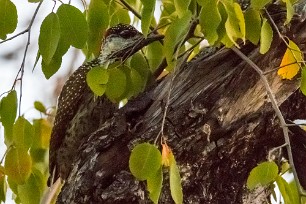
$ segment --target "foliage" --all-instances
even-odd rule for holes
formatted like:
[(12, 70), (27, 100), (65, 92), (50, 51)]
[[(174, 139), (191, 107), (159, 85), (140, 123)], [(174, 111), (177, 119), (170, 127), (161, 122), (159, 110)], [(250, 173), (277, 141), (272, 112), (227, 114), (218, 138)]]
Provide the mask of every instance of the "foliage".
[(170, 187), (171, 195), (175, 203), (179, 204), (183, 203), (183, 194), (182, 190), (180, 173), (173, 154), (171, 150), (166, 143), (162, 145), (162, 155), (157, 147), (148, 143), (142, 143), (135, 146), (131, 154), (129, 162), (129, 167), (132, 174), (139, 180), (147, 180), (147, 188), (150, 194), (149, 195), (150, 199), (155, 203), (157, 203), (161, 192), (163, 179), (163, 175), (162, 166), (169, 168)]
[[(96, 58), (99, 54), (103, 34), (108, 27), (121, 23), (138, 25), (139, 21), (136, 17), (131, 18), (129, 11), (133, 11), (135, 16), (141, 14), (141, 28), (144, 35), (149, 35), (152, 28), (165, 36), (163, 44), (155, 42), (145, 47), (142, 51), (135, 54), (123, 63), (119, 62), (103, 67), (95, 67), (88, 74), (86, 79), (89, 86), (97, 96), (105, 95), (114, 102), (118, 102), (136, 95), (143, 91), (165, 56), (168, 71), (175, 71), (177, 60), (190, 48), (199, 47), (199, 43), (206, 39), (211, 46), (239, 47), (249, 41), (259, 47), (260, 54), (264, 54), (269, 51), (273, 38), (273, 25), (270, 19), (265, 14), (265, 7), (271, 4), (272, 0), (251, 0), (248, 9), (243, 9), (235, 0), (178, 0), (160, 1), (163, 7), (157, 19), (153, 12), (157, 9), (156, 1), (142, 1), (130, 0), (126, 1), (96, 0), (91, 0), (88, 6), (80, 10), (70, 3), (66, 4), (60, 1), (58, 8), (54, 8), (45, 16), (40, 28), (36, 64), (41, 57), (42, 70), (46, 78), (52, 77), (61, 67), (63, 57), (71, 46), (82, 50), (88, 61)], [(1, 122), (4, 128), (4, 137), (7, 148), (4, 165), (2, 159), (0, 165), (0, 201), (6, 201), (7, 184), (15, 194), (15, 201), (25, 203), (38, 203), (44, 190), (47, 176), (47, 155), (51, 126), (49, 118), (50, 110), (37, 100), (33, 106), (44, 116), (31, 122), (18, 112), (18, 98), (14, 83), (13, 87), (1, 98), (0, 109)], [(140, 180), (146, 180), (150, 198), (154, 203), (158, 203), (163, 181), (163, 166), (169, 168), (170, 184), (171, 195), (175, 203), (183, 203), (183, 198), (179, 168), (169, 147), (164, 142), (161, 156), (157, 146), (143, 143), (136, 146), (132, 152), (130, 160), (130, 170)], [(253, 169), (247, 183), (248, 187), (252, 189), (258, 185), (266, 185), (276, 181), (287, 204), (297, 199), (292, 186), (279, 176), (277, 167), (274, 163), (266, 162)], [(298, 46), (291, 40), (286, 38), (287, 50), (284, 54), (278, 73), (282, 79), (293, 79), (301, 69), (301, 91), (306, 94), (306, 77), (302, 54)], [(0, 0), (0, 38), (3, 43), (9, 34), (14, 33), (18, 20), (18, 12), (12, 0)], [(287, 18), (284, 24), (288, 26), (294, 13), (293, 6), (294, 1), (284, 0), (287, 12)], [(23, 77), (24, 66), (21, 66), (16, 78)], [(38, 3), (37, 12), (43, 2), (38, 0), (28, 0), (32, 3)], [(34, 13), (32, 21), (25, 33), (29, 32), (36, 15)], [(194, 49), (191, 57), (198, 53), (199, 49)], [(10, 40), (18, 36), (16, 33)], [(54, 3), (50, 1), (44, 3)]]
[(255, 189), (256, 187), (263, 186), (272, 185), (275, 181), (283, 197), (285, 204), (297, 204), (301, 203), (300, 197), (295, 182), (288, 183), (284, 178), (279, 175), (279, 170), (277, 164), (274, 162), (263, 162), (256, 167), (251, 171), (247, 181), (247, 187), (251, 190)]

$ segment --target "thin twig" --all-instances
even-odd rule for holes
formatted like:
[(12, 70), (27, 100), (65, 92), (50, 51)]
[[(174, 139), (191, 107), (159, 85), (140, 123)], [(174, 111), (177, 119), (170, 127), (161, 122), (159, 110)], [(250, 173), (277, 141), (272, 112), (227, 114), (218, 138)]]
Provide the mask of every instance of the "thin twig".
[[(153, 75), (156, 80), (167, 66), (168, 65), (166, 59), (167, 58), (163, 58), (163, 60), (162, 61), (154, 72)], [(201, 37), (199, 38), (202, 40), (200, 40), (196, 43), (192, 47), (188, 49), (176, 58), (178, 59), (180, 58), (187, 53), (192, 50), (200, 43), (205, 39)], [(184, 39), (181, 44), (183, 44), (190, 39), (186, 37), (189, 36), (191, 39), (191, 34), (190, 36), (191, 31), (190, 30), (193, 29), (193, 32), (195, 28), (192, 22), (192, 25), (191, 25), (189, 30)], [(176, 46), (175, 49), (176, 52), (180, 46)]]
[(196, 46), (197, 46), (205, 39), (203, 38), (202, 38), (193, 45), (177, 57), (179, 58), (186, 54), (186, 53), (194, 50)]
[(236, 47), (232, 47), (234, 48), (231, 48), (236, 54), (248, 64), (257, 72), (263, 82), (265, 88), (267, 92), (267, 94), (272, 104), (274, 110), (280, 122), (280, 125), (283, 131), (283, 133), (286, 145), (289, 161), (290, 164), (292, 169), (293, 174), (296, 180), (296, 181), (300, 194), (305, 195), (306, 195), (306, 193), (302, 188), (300, 182), (298, 178), (296, 169), (293, 161), (292, 148), (290, 142), (289, 133), (287, 125), (283, 116), (277, 104), (277, 102), (269, 84), (267, 79), (263, 73), (263, 71), (251, 60), (238, 49)]
[(267, 71), (264, 71), (263, 74), (266, 75), (279, 69), (284, 67), (299, 63), (305, 63), (305, 61), (295, 61), (297, 62), (292, 62), (284, 65), (273, 68)]
[(0, 44), (1, 44), (8, 41), (13, 39), (23, 34), (28, 32), (28, 28), (27, 28), (23, 31), (22, 31), (19, 33), (11, 37), (6, 39), (6, 40), (1, 41)]
[(272, 159), (272, 155), (275, 151), (280, 149), (281, 151), (282, 148), (287, 146), (286, 142), (285, 144), (283, 144), (277, 147), (275, 147), (270, 150), (269, 149), (268, 158), (270, 161)]
[[(161, 135), (161, 143), (163, 144), (165, 143), (167, 138), (165, 138), (164, 131), (165, 122), (170, 102), (170, 97), (172, 92), (173, 84), (175, 78), (177, 74), (180, 69), (177, 67), (179, 67), (183, 66), (184, 62), (186, 62), (191, 53), (191, 51), (185, 53), (185, 56), (182, 60), (181, 58), (181, 63), (175, 66), (173, 71), (169, 85), (169, 89), (167, 94), (166, 103), (164, 109), (164, 111), (161, 126), (160, 134), (158, 134), (157, 137), (157, 139), (159, 135)], [(181, 42), (177, 45), (177, 49), (175, 51), (174, 55), (174, 59), (176, 60), (180, 57), (179, 54), (179, 48), (185, 43), (186, 37), (189, 33), (190, 32), (188, 32)], [(156, 138), (155, 141), (157, 140)]]
[(53, 9), (52, 7), (52, 11), (53, 13), (56, 5), (56, 0), (52, 0), (54, 1)]
[(284, 38), (284, 37), (280, 32), (277, 26), (271, 16), (267, 10), (268, 9), (264, 9), (265, 12), (269, 19), (269, 20), (272, 24), (276, 31), (278, 35), (286, 44), (287, 46), (288, 44)]
[(134, 14), (140, 21), (142, 17), (141, 16), (137, 11), (133, 8), (124, 0), (119, 0), (127, 9), (128, 10)]
[(0, 98), (5, 94), (10, 92), (11, 91), (6, 91), (0, 94)]
[(24, 53), (22, 62), (20, 67), (18, 71), (13, 85), (11, 89), (13, 89), (15, 85), (18, 80), (20, 74), (20, 88), (19, 105), (19, 117), (21, 114), (21, 107), (22, 95), (23, 79), (25, 62), (28, 50), (29, 44), (30, 46), (31, 29), (34, 21), (36, 17), (40, 7), (42, 5), (43, 1), (43, 0), (38, 4), (38, 5), (31, 20), (26, 32), (28, 32), (27, 42), (26, 45)]
[(0, 161), (0, 164), (2, 164), (6, 155), (7, 155), (7, 152), (12, 148), (11, 144), (6, 150), (3, 156)]
[(165, 136), (164, 135), (164, 131), (165, 121), (169, 105), (170, 101), (170, 98), (172, 90), (173, 87), (172, 87), (175, 76), (173, 72), (173, 76), (171, 78), (168, 91), (166, 99), (166, 104), (165, 102), (163, 117), (162, 116), (161, 131), (160, 129), (161, 137)]
[[(128, 10), (131, 12), (140, 20), (142, 19), (142, 16), (133, 8), (124, 0), (119, 0), (126, 8)], [(158, 34), (157, 31), (159, 29), (156, 29), (152, 26), (150, 25), (149, 27), (152, 32), (153, 33)], [(162, 43), (162, 39), (160, 42)]]
[[(269, 19), (269, 20), (272, 24), (278, 35), (286, 45), (289, 49), (291, 53), (294, 57), (297, 62), (297, 58), (294, 52), (292, 51), (298, 51), (293, 49), (289, 46), (289, 45), (285, 38), (287, 38), (288, 41), (289, 39), (287, 37), (282, 35), (279, 30), (277, 26), (271, 16), (267, 10), (266, 8), (265, 11), (265, 12)], [(302, 68), (299, 62), (298, 65), (300, 68), (300, 69)]]
[[(290, 166), (291, 164), (292, 171), (296, 181), (296, 184), (300, 194), (305, 196), (306, 195), (306, 191), (303, 188), (299, 180), (296, 169), (294, 163), (293, 159), (292, 150), (290, 143), (290, 140), (288, 132), (288, 127), (277, 105), (276, 106), (277, 109), (274, 108), (275, 111), (280, 120), (284, 135), (285, 142), (287, 143), (287, 147), (286, 145), (289, 161)], [(290, 47), (285, 38), (280, 32), (278, 28), (268, 11), (265, 8), (265, 12), (277, 33), (278, 33), (279, 36), (289, 49), (294, 57), (296, 62), (297, 60), (295, 53), (293, 53), (293, 49)], [(265, 79), (267, 81), (266, 77), (264, 75), (260, 75), (260, 77)], [(299, 62), (298, 65), (299, 66), (301, 70), (302, 68)], [(274, 99), (275, 104), (276, 102), (275, 97)], [(269, 84), (267, 84), (269, 88), (270, 88)], [(271, 102), (273, 101), (271, 98)], [(260, 69), (259, 70), (263, 73)], [(273, 97), (275, 96), (272, 94)], [(249, 61), (253, 62), (250, 60), (249, 60)]]

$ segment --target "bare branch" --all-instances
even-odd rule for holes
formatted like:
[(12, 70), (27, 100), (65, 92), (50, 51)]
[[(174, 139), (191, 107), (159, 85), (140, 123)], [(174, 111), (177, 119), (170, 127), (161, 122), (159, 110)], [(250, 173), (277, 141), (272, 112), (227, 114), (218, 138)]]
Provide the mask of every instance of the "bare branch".
[(21, 65), (18, 71), (13, 85), (11, 89), (13, 89), (16, 84), (16, 83), (18, 80), (20, 74), (20, 89), (19, 104), (19, 108), (18, 113), (20, 117), (21, 113), (21, 107), (22, 95), (23, 79), (25, 62), (28, 50), (29, 44), (30, 46), (31, 29), (34, 21), (41, 6), (43, 2), (43, 0), (41, 0), (36, 9), (28, 27), (25, 31), (24, 33), (27, 32), (28, 34), (28, 36), (23, 58)]
[(306, 195), (306, 193), (302, 187), (298, 178), (296, 169), (293, 161), (292, 148), (290, 142), (288, 127), (282, 114), (277, 104), (277, 102), (266, 77), (265, 76), (262, 70), (251, 60), (238, 49), (236, 47), (232, 47), (234, 48), (231, 48), (236, 54), (253, 68), (258, 74), (263, 82), (265, 88), (267, 92), (269, 98), (272, 104), (274, 110), (277, 116), (280, 121), (281, 129), (282, 127), (284, 137), (290, 165), (291, 165), (292, 171), (296, 181), (300, 194), (305, 195)]
[(127, 10), (131, 11), (140, 21), (142, 17), (141, 16), (137, 11), (133, 8), (124, 0), (120, 0), (120, 1), (123, 5), (124, 6), (128, 9)]

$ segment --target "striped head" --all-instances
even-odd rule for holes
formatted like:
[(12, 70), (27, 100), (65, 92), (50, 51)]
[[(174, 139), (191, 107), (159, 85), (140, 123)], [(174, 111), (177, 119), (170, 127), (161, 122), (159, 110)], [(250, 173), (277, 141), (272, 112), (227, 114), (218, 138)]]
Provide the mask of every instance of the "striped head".
[(139, 41), (143, 39), (143, 35), (131, 25), (123, 24), (119, 24), (115, 26), (108, 29), (105, 34), (104, 37), (103, 44), (102, 42), (101, 50), (99, 58), (101, 60), (105, 59), (110, 55), (120, 50), (133, 46), (135, 42)]

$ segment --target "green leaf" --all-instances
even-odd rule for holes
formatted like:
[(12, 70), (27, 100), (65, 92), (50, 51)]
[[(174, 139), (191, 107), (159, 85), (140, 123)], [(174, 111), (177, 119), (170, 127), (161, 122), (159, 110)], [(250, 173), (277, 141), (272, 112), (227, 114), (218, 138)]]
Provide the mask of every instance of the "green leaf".
[(302, 204), (306, 203), (306, 197), (305, 196), (301, 196), (301, 203), (304, 203)]
[[(162, 19), (163, 17), (164, 19), (168, 17), (175, 12), (175, 8), (174, 3), (172, 0), (170, 1), (163, 1), (163, 7), (164, 9), (162, 11), (160, 23), (162, 23)], [(164, 24), (160, 24), (162, 25)]]
[(154, 17), (154, 12), (155, 8), (156, 0), (149, 0), (151, 1), (145, 0), (141, 0), (142, 4), (143, 4), (142, 15), (141, 26), (142, 32), (146, 37), (149, 31), (149, 28), (151, 24), (152, 20)]
[(132, 95), (136, 96), (138, 94), (144, 90), (146, 83), (146, 79), (143, 78), (135, 69), (131, 69), (130, 74), (131, 81), (133, 86)]
[(122, 96), (125, 92), (127, 83), (126, 84), (127, 80), (125, 73), (120, 69), (118, 68), (108, 69), (109, 75), (109, 77), (105, 93), (108, 98), (113, 101), (120, 101)]
[[(126, 24), (130, 24), (131, 20), (127, 9), (119, 8), (118, 8), (112, 13), (110, 22), (110, 26), (112, 26), (116, 25), (120, 23)], [(111, 13), (110, 11), (109, 13)]]
[(218, 0), (213, 0), (209, 1), (205, 0), (203, 1), (198, 1), (199, 3), (202, 7), (199, 17), (200, 24), (203, 30), (205, 38), (208, 40), (209, 44), (213, 45), (218, 39), (218, 34), (217, 29), (220, 24), (222, 19), (217, 6), (218, 2)]
[[(146, 52), (145, 57), (146, 55), (150, 68), (151, 72), (154, 73), (154, 72), (158, 67), (162, 61), (163, 57), (164, 57), (163, 52), (163, 46), (159, 43), (161, 42), (154, 42), (152, 43), (146, 47)], [(132, 64), (130, 65), (133, 67), (135, 67)]]
[(98, 96), (102, 96), (104, 93), (106, 89), (106, 85), (108, 81), (109, 77), (109, 72), (103, 67), (93, 67), (88, 73), (86, 77), (86, 80), (88, 85), (93, 92)]
[(149, 192), (149, 196), (152, 201), (156, 204), (158, 204), (158, 202), (160, 195), (162, 187), (163, 178), (163, 174), (162, 169), (161, 167), (156, 173), (148, 177), (147, 182), (147, 188)]
[(286, 25), (286, 24), (290, 23), (291, 20), (294, 14), (294, 9), (292, 5), (291, 0), (282, 0), (286, 3), (286, 7), (287, 13), (286, 12), (287, 16), (286, 14), (286, 20), (284, 24)]
[(0, 202), (1, 204), (3, 200), (4, 204), (6, 200), (7, 184), (5, 178), (4, 169), (1, 165), (0, 167)]
[(273, 38), (273, 31), (270, 25), (267, 21), (267, 19), (263, 19), (262, 28), (261, 27), (260, 48), (260, 52), (261, 54), (265, 54), (270, 48)]
[(306, 96), (306, 67), (303, 67), (301, 73), (301, 83), (300, 88), (303, 94)]
[(56, 58), (60, 58), (67, 52), (70, 47), (70, 44), (62, 38), (62, 35), (59, 40), (59, 42), (55, 53), (53, 57), (53, 59)]
[(152, 176), (153, 175), (155, 175), (157, 171), (161, 168), (161, 154), (157, 147), (148, 143), (141, 143), (134, 147), (134, 148), (131, 153), (131, 155), (129, 161), (129, 167), (132, 174), (139, 180), (145, 180)]
[[(225, 10), (227, 14), (227, 19), (225, 23), (225, 27), (227, 36), (232, 43), (239, 47), (239, 46), (236, 42), (237, 39), (242, 37), (241, 31), (240, 30), (240, 26), (239, 22), (240, 22), (235, 13), (237, 9), (235, 11), (234, 4), (224, 1), (223, 3)], [(225, 43), (226, 46), (231, 45), (226, 43)], [(244, 24), (244, 22), (241, 23)], [(240, 7), (239, 4), (238, 6)]]
[[(283, 174), (290, 170), (290, 163), (289, 165), (288, 161), (283, 161), (281, 164), (281, 169), (280, 174)], [(294, 120), (293, 122), (295, 122)]]
[(32, 3), (36, 3), (42, 1), (40, 0), (28, 0), (28, 2)]
[[(18, 186), (18, 195), (22, 203), (23, 204), (38, 204), (40, 203), (40, 199), (42, 195), (42, 188), (43, 182), (42, 178), (43, 178), (41, 174), (36, 174), (32, 173), (31, 175), (25, 184), (21, 185)], [(36, 171), (36, 173), (40, 172), (38, 171)]]
[(220, 3), (218, 5), (217, 3), (218, 10), (220, 14), (221, 18), (221, 21), (217, 29), (218, 37), (218, 39), (216, 43), (214, 44), (220, 45), (218, 44), (223, 43), (227, 47), (231, 47), (233, 45), (232, 41), (228, 38), (228, 36), (226, 32), (225, 25), (226, 20), (227, 22), (228, 16), (227, 12), (224, 5), (225, 4)]
[(61, 37), (71, 45), (77, 48), (83, 48), (84, 45), (87, 40), (88, 34), (88, 26), (85, 18), (81, 11), (75, 7), (67, 4), (63, 4), (58, 8), (57, 13), (59, 19), (61, 32)]
[(18, 19), (16, 6), (9, 0), (0, 0), (0, 39), (6, 39), (7, 36), (6, 35), (15, 31), (17, 24)]
[(46, 78), (47, 79), (48, 79), (56, 73), (60, 67), (62, 62), (62, 57), (60, 57), (56, 55), (54, 55), (54, 56), (50, 62), (51, 63), (45, 63), (43, 59), (41, 62), (42, 70)]
[(185, 13), (188, 9), (189, 3), (190, 5), (191, 0), (174, 0), (174, 4), (176, 9), (177, 15), (178, 13), (179, 18), (183, 17)]
[(134, 87), (133, 82), (131, 76), (131, 68), (129, 66), (123, 65), (124, 66), (120, 66), (120, 71), (121, 69), (124, 73), (126, 77), (126, 85), (124, 93), (120, 96), (121, 101), (123, 99), (127, 99), (131, 98), (134, 94)]
[(14, 90), (10, 92), (9, 92), (7, 96), (2, 98), (0, 106), (1, 120), (3, 127), (4, 125), (5, 137), (5, 143), (8, 145), (10, 145), (12, 141), (12, 137), (13, 125), (15, 121), (17, 113), (17, 94), (15, 90)]
[(170, 174), (170, 187), (171, 195), (173, 199), (176, 204), (182, 204), (183, 202), (183, 193), (182, 189), (180, 173), (177, 165), (173, 154), (171, 152), (169, 157), (170, 163), (169, 176)]
[(15, 123), (13, 127), (13, 142), (16, 147), (21, 148), (29, 149), (32, 145), (34, 135), (35, 131), (33, 127), (30, 122), (25, 119), (24, 117), (20, 116)]
[(48, 154), (48, 150), (47, 149), (37, 148), (33, 148), (33, 146), (30, 150), (30, 155), (32, 159), (33, 163), (44, 163), (48, 162), (46, 160)]
[(130, 63), (130, 67), (138, 72), (145, 81), (147, 81), (150, 74), (150, 70), (148, 66), (148, 64), (146, 60), (143, 55), (138, 52), (131, 57)]
[(91, 0), (89, 6), (87, 15), (88, 19), (89, 35), (87, 43), (88, 45), (88, 49), (87, 58), (91, 57), (92, 52), (96, 58), (99, 55), (101, 43), (102, 42), (103, 34), (106, 29), (108, 25), (109, 19), (109, 15), (107, 11), (107, 6), (103, 1), (99, 0)]
[(299, 197), (296, 198), (295, 196), (296, 194), (295, 190), (297, 190), (295, 187), (295, 189), (290, 186), (289, 185), (286, 180), (284, 180), (281, 176), (277, 176), (276, 181), (276, 182), (278, 186), (282, 196), (285, 204), (299, 204)]
[(33, 143), (32, 147), (40, 149), (40, 148), (45, 149), (49, 148), (49, 143), (51, 134), (51, 130), (52, 128), (51, 124), (48, 120), (44, 119), (36, 119), (34, 120), (33, 121), (33, 125), (35, 129), (34, 140), (33, 138)]
[(60, 36), (60, 29), (59, 20), (57, 14), (56, 14), (52, 12), (44, 19), (41, 25), (40, 29), (40, 33), (38, 41), (39, 47), (39, 51), (45, 63), (49, 64), (51, 60), (56, 51), (59, 42)]
[(13, 126), (17, 113), (17, 94), (15, 90), (9, 92), (7, 96), (2, 98), (1, 103), (1, 120), (4, 127), (9, 126)]
[(17, 187), (18, 189), (18, 184), (11, 179), (11, 177), (7, 177), (7, 182), (9, 187), (12, 191), (13, 193), (17, 195), (18, 194), (18, 190)]
[(272, 181), (273, 183), (278, 175), (278, 166), (274, 163), (276, 162), (262, 162), (264, 163), (260, 163), (257, 167), (253, 168), (247, 180), (247, 185), (248, 189), (253, 190), (257, 185), (261, 185), (264, 186), (271, 183)]
[(173, 57), (175, 48), (178, 43), (182, 40), (186, 34), (187, 33), (191, 17), (191, 12), (186, 12), (182, 18), (178, 18), (172, 22), (172, 23), (167, 30), (165, 34), (164, 43), (164, 53), (167, 61), (168, 67), (167, 69), (171, 71), (174, 67), (175, 65), (175, 61), (173, 61)]
[(67, 42), (65, 42), (61, 37), (56, 51), (53, 57), (50, 62), (51, 63), (46, 63), (43, 59), (41, 63), (42, 67), (42, 70), (46, 78), (48, 79), (56, 73), (59, 69), (61, 65), (62, 61), (62, 57), (68, 50), (70, 46)]
[(33, 72), (41, 56), (40, 52), (39, 51), (38, 49), (35, 60), (32, 70)]
[(24, 148), (17, 148), (11, 147), (7, 153), (7, 154), (5, 158), (5, 173), (7, 174), (8, 178), (12, 179), (12, 181), (18, 184), (24, 184), (31, 174), (32, 162), (30, 155), (28, 154), (26, 149)]
[(35, 101), (34, 104), (34, 108), (40, 112), (45, 113), (46, 113), (46, 109), (44, 105), (43, 106), (42, 102), (38, 101)]
[(290, 196), (292, 201), (292, 203), (296, 204), (300, 204), (301, 203), (300, 200), (299, 192), (296, 184), (295, 180), (291, 181), (289, 184), (289, 189), (291, 189), (287, 192), (290, 192)]
[(238, 3), (234, 3), (234, 8), (236, 16), (237, 20), (238, 18), (238, 23), (241, 35), (241, 37), (245, 44), (246, 31), (245, 24), (245, 19), (241, 8), (239, 4)]
[(256, 10), (252, 9), (248, 9), (245, 13), (246, 31), (246, 38), (250, 41), (255, 45), (257, 45), (259, 41), (260, 37), (261, 27), (261, 21), (260, 12)]
[(251, 0), (251, 8), (253, 8), (257, 10), (261, 9), (267, 5), (267, 4), (271, 2), (271, 0)]

